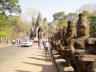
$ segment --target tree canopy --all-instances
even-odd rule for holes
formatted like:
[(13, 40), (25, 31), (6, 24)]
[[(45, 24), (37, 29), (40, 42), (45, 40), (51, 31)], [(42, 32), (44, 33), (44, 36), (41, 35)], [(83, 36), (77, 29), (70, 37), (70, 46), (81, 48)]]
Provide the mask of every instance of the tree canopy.
[(64, 18), (65, 14), (64, 12), (58, 12), (54, 14), (53, 15), (54, 20), (55, 19), (59, 19)]
[(91, 15), (87, 18), (89, 18), (90, 26), (90, 32), (91, 34), (96, 33), (96, 16), (95, 15)]
[[(12, 16), (11, 13), (15, 13), (15, 14), (19, 13), (20, 15), (21, 11), (20, 7), (18, 3), (19, 0), (0, 0), (0, 39), (1, 37), (5, 38), (9, 38), (13, 36), (13, 32), (16, 33), (17, 31), (17, 33), (21, 31), (20, 24), (17, 22), (20, 20), (20, 16), (19, 15), (17, 16), (13, 15), (15, 16)], [(11, 14), (7, 16), (6, 14), (9, 13)], [(11, 16), (10, 17), (10, 15), (11, 15)]]
[(18, 5), (18, 0), (0, 0), (0, 13), (6, 14), (7, 13), (21, 13), (20, 5)]
[(1, 36), (4, 37), (10, 37), (11, 36), (10, 32), (11, 32), (10, 22), (9, 24), (8, 17), (6, 15), (2, 14), (0, 14), (0, 38)]

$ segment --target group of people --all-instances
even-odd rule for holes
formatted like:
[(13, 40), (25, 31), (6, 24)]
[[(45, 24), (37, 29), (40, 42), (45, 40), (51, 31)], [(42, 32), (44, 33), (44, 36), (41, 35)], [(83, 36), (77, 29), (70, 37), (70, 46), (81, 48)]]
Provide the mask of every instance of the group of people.
[(46, 60), (49, 60), (47, 59), (51, 60), (51, 56), (50, 53), (51, 47), (50, 43), (48, 39), (47, 39), (42, 42), (44, 47), (44, 49), (46, 56)]

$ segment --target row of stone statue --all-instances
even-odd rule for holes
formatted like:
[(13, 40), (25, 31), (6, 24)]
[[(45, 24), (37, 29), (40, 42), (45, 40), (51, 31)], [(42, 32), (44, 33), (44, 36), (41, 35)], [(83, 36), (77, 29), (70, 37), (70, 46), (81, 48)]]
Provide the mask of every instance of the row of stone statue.
[(58, 38), (62, 37), (60, 38), (67, 37), (78, 37), (87, 36), (88, 38), (89, 34), (89, 23), (87, 19), (87, 18), (88, 17), (83, 14), (79, 14), (79, 17), (77, 23), (76, 22), (68, 21), (68, 23), (67, 30), (64, 26), (63, 29), (58, 30), (60, 31), (54, 36), (59, 36), (56, 38), (60, 37)]
[[(65, 27), (62, 28), (64, 29), (60, 29), (57, 33), (52, 36), (52, 40), (51, 43), (52, 45), (60, 54), (62, 56), (70, 63), (71, 63), (71, 64), (76, 72), (93, 72), (93, 67), (95, 66), (91, 67), (94, 62), (96, 59), (96, 48), (95, 49), (96, 43), (96, 36), (95, 38), (88, 36), (90, 35), (89, 32), (89, 23), (87, 19), (87, 16), (81, 13), (82, 14), (79, 14), (77, 22), (69, 21), (68, 22), (67, 28)], [(86, 56), (87, 54), (89, 57), (88, 59)], [(85, 61), (82, 59), (86, 59), (86, 61)], [(95, 54), (95, 55), (93, 55), (91, 54)], [(90, 57), (91, 55), (91, 59)], [(90, 62), (89, 60), (90, 58)], [(96, 69), (96, 66), (95, 67)]]

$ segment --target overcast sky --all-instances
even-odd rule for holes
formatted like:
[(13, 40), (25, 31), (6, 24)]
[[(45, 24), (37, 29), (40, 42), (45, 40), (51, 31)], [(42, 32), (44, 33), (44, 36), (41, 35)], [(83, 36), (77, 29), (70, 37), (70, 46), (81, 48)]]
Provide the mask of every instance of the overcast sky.
[[(88, 4), (96, 4), (96, 0), (20, 0), (20, 4), (22, 9), (22, 13), (26, 13), (29, 9), (30, 8), (36, 8), (37, 9), (42, 13), (43, 17), (45, 17), (49, 20), (47, 21), (52, 21), (53, 17), (52, 19), (52, 15), (56, 12), (64, 11), (66, 14), (72, 12), (77, 12), (75, 11), (83, 5)], [(28, 18), (29, 17), (26, 17), (26, 21)]]

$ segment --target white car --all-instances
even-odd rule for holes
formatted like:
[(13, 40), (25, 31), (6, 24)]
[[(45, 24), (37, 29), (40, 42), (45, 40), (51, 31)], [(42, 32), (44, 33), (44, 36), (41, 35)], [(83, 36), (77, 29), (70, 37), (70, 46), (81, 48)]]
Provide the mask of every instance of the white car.
[(32, 46), (32, 40), (29, 40), (25, 39), (20, 42), (20, 46), (29, 46), (27, 47)]

